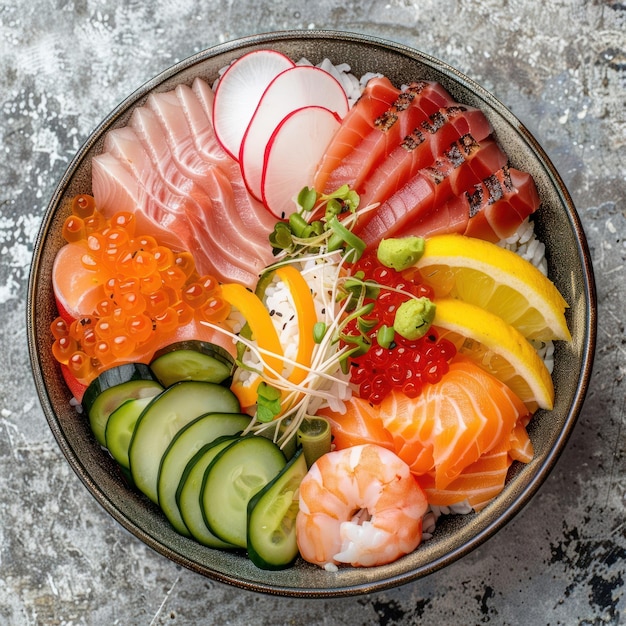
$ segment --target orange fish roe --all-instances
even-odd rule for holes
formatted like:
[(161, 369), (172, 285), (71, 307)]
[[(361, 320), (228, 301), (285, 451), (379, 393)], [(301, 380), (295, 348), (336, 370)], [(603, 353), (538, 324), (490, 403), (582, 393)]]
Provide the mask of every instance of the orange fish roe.
[(195, 321), (223, 322), (229, 315), (231, 307), (221, 296), (221, 288), (215, 276), (197, 274), (192, 255), (186, 251), (176, 251), (160, 244), (151, 236), (135, 235), (135, 219), (132, 213), (120, 212), (107, 219), (97, 209), (92, 195), (80, 194), (71, 203), (72, 213), (65, 220), (62, 231), (65, 241), (85, 245), (80, 268), (67, 268), (67, 271), (105, 272), (104, 297), (89, 314), (71, 322), (59, 315), (49, 327), (54, 338), (52, 349), (55, 359), (66, 366), (79, 381), (87, 383), (106, 367), (121, 360), (130, 361), (139, 360), (149, 354), (180, 327)]

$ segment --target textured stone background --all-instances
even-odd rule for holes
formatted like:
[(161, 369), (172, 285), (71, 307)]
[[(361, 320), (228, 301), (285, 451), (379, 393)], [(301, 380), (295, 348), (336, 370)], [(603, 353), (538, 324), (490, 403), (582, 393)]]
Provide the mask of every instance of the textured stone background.
[[(492, 0), (287, 1), (141, 0), (1, 0), (0, 5), (0, 260), (0, 586), (0, 624), (10, 624), (365, 624), (618, 624), (626, 622), (625, 569), (626, 557), (624, 427), (626, 200), (626, 4), (617, 0), (496, 1)], [(206, 47), (258, 31), (316, 27), (369, 33), (416, 47), (453, 65), (489, 89), (523, 121), (547, 151), (571, 191), (588, 236), (598, 281), (599, 325), (597, 358), (588, 398), (569, 445), (548, 480), (522, 514), (480, 548), (445, 570), (395, 590), (344, 600), (292, 600), (250, 593), (215, 583), (171, 563), (128, 534), (100, 508), (69, 467), (49, 432), (30, 375), (24, 328), (24, 304), (32, 246), (45, 206), (71, 157), (98, 122), (122, 99), (158, 72)]]

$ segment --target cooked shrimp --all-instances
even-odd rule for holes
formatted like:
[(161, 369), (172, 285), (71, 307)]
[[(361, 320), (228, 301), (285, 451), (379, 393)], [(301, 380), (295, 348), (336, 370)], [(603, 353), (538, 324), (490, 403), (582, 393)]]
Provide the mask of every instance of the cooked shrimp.
[(408, 465), (392, 452), (376, 444), (364, 444), (325, 454), (312, 466), (300, 485), (299, 508), (296, 524), (298, 546), (303, 559), (327, 569), (336, 569), (336, 564), (347, 563), (356, 566), (372, 566), (385, 564), (413, 551), (420, 544), (422, 533), (422, 519), (428, 506), (424, 493), (410, 472)]

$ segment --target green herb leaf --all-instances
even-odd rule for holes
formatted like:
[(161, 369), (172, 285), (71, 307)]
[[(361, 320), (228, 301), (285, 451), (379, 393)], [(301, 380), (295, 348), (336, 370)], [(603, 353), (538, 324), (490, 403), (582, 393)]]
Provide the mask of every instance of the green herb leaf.
[(313, 189), (306, 186), (298, 193), (297, 199), (297, 203), (301, 206), (303, 210), (308, 212), (312, 211), (316, 204), (318, 197), (317, 192)]
[(264, 382), (261, 382), (258, 387), (257, 394), (257, 419), (261, 422), (271, 422), (276, 416), (280, 414), (281, 408), (281, 391)]

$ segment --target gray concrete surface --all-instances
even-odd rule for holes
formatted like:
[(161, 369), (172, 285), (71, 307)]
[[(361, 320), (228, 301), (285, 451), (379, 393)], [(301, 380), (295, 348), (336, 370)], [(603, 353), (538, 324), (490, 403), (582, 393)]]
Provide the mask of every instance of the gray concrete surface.
[[(596, 624), (626, 624), (626, 494), (624, 400), (626, 270), (626, 5), (618, 0), (482, 1), (403, 0), (302, 2), (254, 0), (122, 0), (3, 0), (0, 4), (0, 320), (0, 624), (131, 625), (184, 624)], [(523, 513), (480, 548), (447, 569), (402, 588), (345, 600), (294, 600), (255, 594), (215, 583), (171, 563), (130, 535), (101, 509), (69, 467), (51, 436), (38, 402), (30, 374), (24, 328), (24, 304), (32, 246), (47, 201), (74, 152), (98, 122), (135, 88), (173, 63), (214, 44), (256, 32), (312, 26), (368, 33), (405, 43), (445, 60), (494, 92), (527, 125), (548, 152), (571, 191), (588, 236), (598, 281), (599, 325), (597, 358), (588, 398), (569, 445), (548, 480)]]

